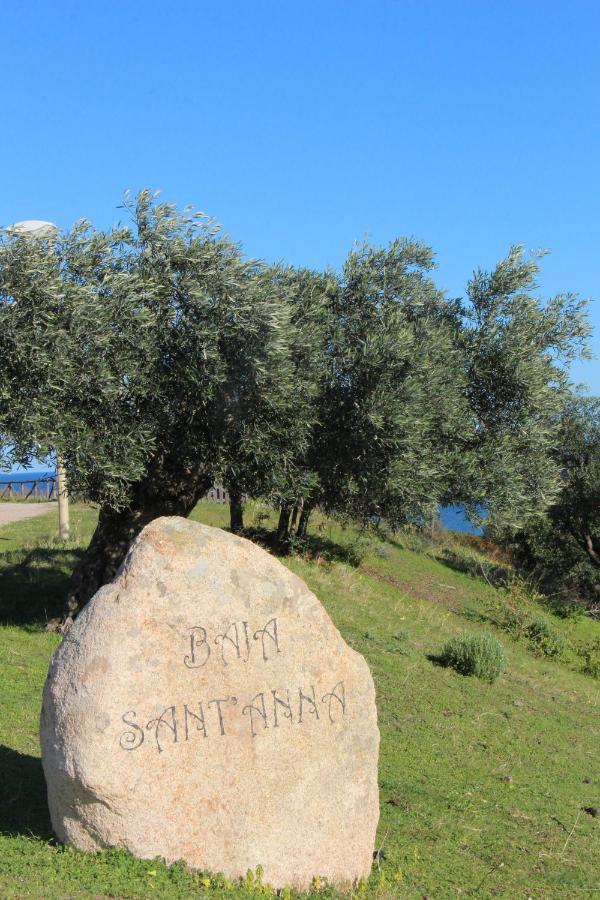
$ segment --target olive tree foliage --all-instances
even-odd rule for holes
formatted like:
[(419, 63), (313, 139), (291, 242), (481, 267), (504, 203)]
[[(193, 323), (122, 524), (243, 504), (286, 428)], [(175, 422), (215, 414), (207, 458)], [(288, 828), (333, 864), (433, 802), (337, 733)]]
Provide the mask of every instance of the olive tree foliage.
[(303, 487), (281, 507), (280, 535), (288, 534), (294, 520), (291, 511), (296, 505), (302, 508), (296, 531), (303, 534), (311, 509), (318, 505), (330, 513), (366, 520), (382, 516), (390, 525), (428, 521), (440, 503), (465, 503), (475, 521), (485, 512), (492, 524), (515, 528), (547, 507), (559, 488), (559, 468), (552, 454), (557, 432), (557, 413), (569, 391), (568, 366), (575, 355), (586, 352), (587, 323), (584, 303), (568, 293), (545, 301), (535, 294), (539, 257), (527, 259), (518, 246), (489, 273), (477, 270), (470, 282), (465, 300), (451, 300), (438, 290), (430, 275), (435, 263), (431, 249), (413, 240), (397, 239), (384, 249), (361, 245), (351, 252), (340, 276), (324, 295), (326, 312), (319, 338), (322, 348), (317, 372), (303, 372), (304, 380), (317, 383), (315, 423), (306, 450), (299, 456), (295, 471), (306, 472)]
[(119, 506), (126, 501), (128, 485), (142, 476), (154, 435), (137, 411), (142, 399), (130, 400), (132, 391), (139, 395), (144, 369), (152, 367), (151, 315), (137, 297), (134, 275), (126, 269), (120, 248), (128, 233), (120, 228), (109, 235), (93, 233), (83, 221), (61, 239), (35, 239), (3, 236), (0, 245), (0, 435), (3, 454), (2, 465), (27, 464), (35, 457), (44, 458), (55, 448), (65, 453), (72, 484), (96, 501)]
[(586, 302), (571, 294), (560, 294), (546, 301), (535, 295), (541, 253), (526, 259), (522, 247), (515, 246), (491, 273), (477, 270), (468, 286), (466, 302), (462, 305), (463, 327), (460, 334), (459, 349), (465, 368), (468, 402), (472, 417), (472, 425), (462, 443), (462, 456), (468, 467), (456, 467), (456, 480), (447, 496), (450, 501), (466, 503), (475, 519), (483, 506), (487, 510), (489, 527), (517, 528), (533, 515), (541, 514), (556, 496), (560, 485), (560, 469), (554, 454), (559, 426), (559, 414), (570, 392), (569, 365), (577, 355), (589, 355), (587, 340), (590, 329), (585, 312)]
[(56, 451), (63, 455), (72, 489), (101, 507), (97, 529), (73, 576), (63, 621), (67, 623), (96, 589), (114, 575), (132, 541), (146, 523), (163, 514), (187, 515), (216, 478), (222, 478), (232, 495), (232, 529), (242, 528), (242, 496), (262, 496), (280, 509), (279, 540), (305, 534), (311, 512), (317, 505), (330, 514), (366, 522), (382, 517), (392, 526), (428, 520), (440, 502), (464, 502), (476, 515), (483, 505), (497, 524), (515, 528), (553, 502), (559, 487), (560, 465), (553, 454), (572, 355), (584, 351), (587, 327), (582, 304), (569, 294), (544, 302), (534, 294), (538, 259), (526, 259), (518, 247), (490, 273), (475, 272), (464, 300), (449, 299), (434, 283), (432, 249), (412, 239), (397, 239), (385, 248), (355, 246), (340, 273), (266, 265), (248, 259), (206, 216), (178, 210), (144, 191), (124, 204), (131, 223), (102, 232), (83, 221), (63, 236), (34, 239), (7, 233), (0, 241), (0, 435), (4, 464), (27, 462)]
[(231, 447), (243, 442), (245, 459), (262, 466), (268, 442), (278, 442), (291, 420), (290, 388), (289, 315), (283, 287), (273, 270), (242, 257), (240, 249), (220, 233), (212, 221), (196, 213), (179, 214), (172, 205), (159, 203), (146, 191), (125, 202), (133, 223), (103, 233), (82, 222), (66, 235), (50, 242), (6, 235), (0, 247), (0, 424), (7, 463), (43, 456), (53, 448), (62, 453), (72, 489), (100, 505), (99, 523), (89, 548), (74, 573), (67, 610), (69, 616), (116, 572), (133, 538), (147, 522), (161, 514), (187, 515), (218, 474), (232, 465)]
[[(383, 249), (360, 244), (349, 255), (340, 276), (330, 278), (326, 289), (312, 298), (312, 304), (321, 312), (319, 329), (310, 324), (312, 333), (318, 335), (321, 352), (316, 354), (316, 370), (306, 366), (299, 371), (298, 384), (314, 384), (315, 423), (306, 449), (297, 461), (296, 470), (306, 473), (300, 491), (283, 505), (279, 531), (282, 537), (294, 526), (293, 507), (301, 507), (296, 533), (303, 536), (311, 510), (317, 505), (329, 513), (365, 521), (382, 516), (393, 525), (432, 514), (453, 470), (457, 434), (464, 428), (468, 410), (464, 401), (464, 380), (457, 353), (458, 307), (439, 291), (428, 274), (433, 267), (433, 251), (414, 240), (398, 239)], [(306, 295), (301, 292), (295, 300), (306, 302)]]
[(267, 270), (285, 301), (287, 313), (287, 330), (286, 341), (276, 359), (271, 359), (271, 364), (257, 392), (255, 380), (238, 377), (237, 400), (226, 435), (226, 441), (221, 454), (222, 466), (218, 473), (230, 493), (231, 529), (238, 532), (243, 527), (242, 496), (262, 497), (276, 507), (286, 503), (289, 494), (294, 497), (306, 487), (307, 474), (302, 463), (316, 420), (315, 398), (318, 388), (318, 377), (324, 351), (323, 326), (326, 316), (325, 298), (328, 279), (319, 273), (286, 267)]
[(560, 491), (545, 514), (531, 518), (516, 532), (496, 535), (511, 551), (516, 565), (527, 575), (533, 578), (544, 592), (551, 596), (558, 611), (581, 607), (600, 618), (600, 398), (573, 395), (567, 402), (561, 412), (554, 456), (560, 470)]

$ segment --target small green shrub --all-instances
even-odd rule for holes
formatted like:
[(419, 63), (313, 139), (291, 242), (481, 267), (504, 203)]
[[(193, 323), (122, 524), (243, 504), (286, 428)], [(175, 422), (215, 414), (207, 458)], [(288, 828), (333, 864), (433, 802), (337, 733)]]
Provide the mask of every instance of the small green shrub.
[(401, 629), (393, 636), (395, 641), (402, 642), (407, 642), (410, 638), (410, 632), (405, 629)]
[(415, 526), (406, 525), (396, 534), (396, 540), (401, 547), (406, 550), (418, 553), (428, 553), (436, 544), (432, 541), (431, 537)]
[(410, 639), (410, 632), (405, 629), (401, 629), (393, 635), (393, 640), (389, 643), (387, 648), (389, 652), (407, 656), (410, 652), (408, 647), (408, 643)]
[(392, 549), (388, 544), (381, 541), (375, 546), (374, 553), (379, 557), (383, 559), (392, 559), (394, 554)]
[(354, 567), (358, 567), (373, 549), (374, 542), (372, 536), (367, 533), (359, 532), (354, 539), (349, 542), (344, 548), (345, 561), (350, 565)]
[(525, 633), (527, 639), (536, 653), (551, 658), (557, 658), (563, 655), (567, 647), (567, 641), (563, 634), (552, 627), (545, 619), (539, 617), (530, 619), (526, 626)]
[(507, 632), (515, 641), (527, 638), (529, 633), (530, 617), (526, 610), (507, 606), (502, 611), (497, 621), (498, 627)]
[(584, 663), (583, 668), (583, 672), (588, 675), (595, 678), (600, 679), (600, 638), (596, 638), (579, 648), (578, 652)]
[(442, 664), (453, 668), (464, 675), (473, 675), (485, 681), (492, 683), (507, 669), (507, 661), (502, 644), (493, 635), (485, 633), (480, 635), (472, 634), (467, 634), (454, 638), (447, 642), (442, 651), (440, 659)]
[(526, 641), (532, 651), (538, 655), (554, 658), (562, 658), (569, 646), (569, 642), (564, 634), (555, 628), (544, 615), (537, 615), (531, 611), (531, 606), (538, 605), (544, 598), (534, 590), (529, 583), (515, 575), (505, 590), (497, 594), (495, 598), (484, 600), (490, 618), (496, 626), (506, 632), (516, 641)]
[(577, 598), (564, 595), (564, 592), (557, 595), (551, 595), (543, 598), (544, 605), (549, 609), (551, 613), (561, 619), (576, 622), (586, 618), (588, 614), (584, 602)]

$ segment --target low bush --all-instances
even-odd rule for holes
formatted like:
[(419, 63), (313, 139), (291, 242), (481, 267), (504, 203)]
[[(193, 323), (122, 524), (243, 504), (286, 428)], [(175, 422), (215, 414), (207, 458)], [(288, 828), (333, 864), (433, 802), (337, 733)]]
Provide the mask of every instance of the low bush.
[(480, 635), (474, 634), (467, 634), (454, 638), (447, 642), (442, 651), (440, 659), (442, 664), (453, 668), (464, 675), (473, 675), (485, 681), (492, 683), (507, 669), (507, 661), (502, 644), (492, 635), (485, 633)]
[(559, 658), (565, 653), (568, 643), (564, 635), (552, 627), (544, 618), (538, 617), (530, 618), (525, 629), (525, 635), (535, 653), (551, 658)]
[(579, 648), (578, 654), (583, 660), (583, 669), (584, 673), (600, 680), (600, 638), (596, 638)]
[(531, 604), (531, 600), (522, 584), (513, 580), (508, 588), (482, 598), (482, 602), (488, 611), (488, 619), (497, 627), (506, 632), (516, 641), (527, 638), (527, 631), (531, 618), (527, 607)]
[(534, 590), (530, 583), (518, 576), (514, 576), (504, 591), (498, 593), (493, 599), (484, 600), (490, 614), (489, 618), (499, 628), (506, 632), (516, 641), (526, 641), (533, 653), (550, 658), (561, 658), (569, 648), (569, 642), (565, 636), (549, 622), (545, 616), (537, 614), (531, 608), (540, 605), (544, 598)]

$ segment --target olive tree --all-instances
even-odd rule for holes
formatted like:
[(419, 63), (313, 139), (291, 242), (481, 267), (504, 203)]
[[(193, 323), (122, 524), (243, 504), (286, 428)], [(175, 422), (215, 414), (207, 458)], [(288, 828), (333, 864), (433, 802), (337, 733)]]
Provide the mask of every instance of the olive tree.
[[(244, 260), (240, 250), (206, 217), (193, 213), (179, 214), (171, 204), (160, 204), (145, 191), (133, 202), (125, 201), (133, 223), (101, 233), (84, 221), (60, 238), (31, 241), (15, 235), (5, 236), (0, 247), (0, 426), (9, 460), (25, 462), (56, 449), (63, 455), (72, 490), (100, 506), (99, 520), (92, 541), (73, 574), (65, 616), (70, 619), (98, 587), (112, 578), (132, 541), (146, 523), (159, 515), (187, 515), (225, 465), (224, 452), (243, 431), (251, 407), (253, 434), (262, 433), (263, 443), (281, 430), (281, 385), (274, 385), (274, 373), (286, 379), (288, 316), (280, 284), (272, 272), (257, 262)], [(265, 453), (255, 440), (244, 445), (248, 456)]]
[[(434, 266), (432, 250), (414, 240), (398, 239), (385, 248), (358, 245), (349, 255), (341, 273), (334, 279), (330, 272), (328, 287), (319, 300), (326, 310), (320, 331), (310, 329), (319, 336), (320, 353), (316, 356), (317, 366), (305, 366), (302, 376), (318, 385), (314, 393), (315, 421), (307, 447), (296, 467), (306, 473), (303, 489), (295, 502), (302, 507), (296, 529), (298, 536), (304, 535), (311, 511), (316, 505), (333, 514), (365, 521), (382, 516), (392, 526), (431, 515), (452, 474), (457, 433), (465, 429), (469, 417), (465, 402), (464, 370), (459, 365), (456, 341), (460, 323), (457, 304), (446, 300), (429, 275)], [(288, 516), (294, 504), (291, 499), (282, 509), (280, 536), (293, 526)]]
[(12, 233), (0, 239), (0, 438), (4, 464), (62, 453), (73, 490), (100, 507), (97, 531), (73, 574), (63, 624), (115, 573), (137, 533), (153, 518), (167, 514), (187, 515), (218, 476), (232, 493), (232, 529), (242, 528), (242, 494), (261, 495), (280, 508), (279, 539), (305, 533), (312, 508), (364, 521), (383, 516), (391, 525), (427, 519), (441, 502), (465, 502), (475, 514), (485, 505), (494, 522), (514, 527), (552, 502), (560, 485), (560, 466), (553, 451), (572, 357), (583, 350), (588, 329), (582, 304), (569, 294), (545, 302), (534, 294), (538, 260), (526, 260), (518, 247), (490, 273), (475, 272), (464, 301), (448, 299), (432, 281), (433, 251), (417, 241), (399, 238), (384, 249), (360, 245), (350, 253), (341, 273), (267, 266), (249, 259), (205, 216), (177, 210), (145, 192), (124, 204), (131, 223), (101, 232), (82, 221), (66, 234), (32, 239)]
[(449, 500), (467, 503), (475, 519), (485, 507), (490, 527), (517, 528), (533, 515), (541, 514), (555, 498), (560, 486), (560, 468), (554, 452), (560, 427), (560, 413), (570, 392), (569, 365), (578, 354), (588, 355), (587, 338), (590, 329), (585, 313), (586, 303), (571, 294), (559, 294), (546, 301), (536, 293), (540, 257), (525, 258), (521, 247), (516, 246), (491, 272), (476, 271), (468, 286), (466, 300), (462, 305), (463, 326), (458, 346), (466, 374), (467, 396), (473, 423), (460, 442), (463, 465), (457, 465)]
[(587, 322), (583, 303), (569, 293), (546, 300), (535, 295), (539, 258), (526, 259), (518, 246), (489, 273), (478, 270), (468, 285), (466, 299), (448, 299), (436, 286), (430, 274), (435, 264), (431, 249), (413, 240), (398, 239), (384, 249), (361, 245), (350, 253), (343, 270), (324, 294), (327, 312), (321, 332), (312, 328), (322, 351), (299, 371), (298, 382), (316, 383), (314, 424), (305, 450), (297, 456), (295, 471), (306, 475), (294, 499), (294, 488), (282, 508), (279, 531), (281, 537), (291, 529), (290, 513), (295, 503), (302, 507), (296, 533), (304, 534), (311, 509), (318, 505), (328, 512), (365, 520), (383, 516), (390, 525), (427, 521), (441, 503), (464, 503), (475, 520), (485, 512), (491, 522), (513, 528), (546, 508), (558, 491), (560, 471), (553, 453), (558, 427), (557, 414), (569, 389), (568, 365), (576, 354), (586, 352)]
[(265, 270), (265, 277), (274, 281), (287, 310), (285, 343), (271, 356), (258, 385), (255, 379), (238, 378), (235, 410), (228, 427), (222, 453), (222, 470), (218, 473), (230, 493), (231, 529), (238, 532), (243, 526), (242, 495), (263, 498), (275, 506), (285, 503), (287, 494), (297, 492), (296, 486), (302, 484), (304, 473), (300, 464), (316, 420), (315, 403), (317, 361), (322, 350), (323, 293), (327, 282), (320, 274), (288, 267), (275, 267)]
[(551, 505), (543, 515), (533, 516), (517, 531), (496, 535), (511, 550), (516, 565), (536, 581), (544, 592), (551, 595), (558, 610), (568, 610), (576, 606), (583, 607), (596, 617), (600, 617), (600, 398), (572, 395), (561, 412), (554, 456), (560, 470), (560, 491)]

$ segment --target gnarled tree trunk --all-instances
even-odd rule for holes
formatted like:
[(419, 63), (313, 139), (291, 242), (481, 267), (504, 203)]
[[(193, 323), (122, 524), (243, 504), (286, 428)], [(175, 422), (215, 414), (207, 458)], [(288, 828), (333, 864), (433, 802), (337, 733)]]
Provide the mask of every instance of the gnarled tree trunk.
[(132, 487), (133, 500), (126, 508), (119, 510), (101, 507), (97, 526), (90, 543), (83, 556), (77, 564), (71, 576), (65, 608), (61, 618), (52, 620), (48, 624), (48, 630), (66, 632), (82, 607), (88, 602), (98, 589), (112, 580), (124, 560), (133, 541), (148, 523), (161, 516), (188, 516), (198, 501), (211, 486), (212, 476), (201, 473), (191, 479), (188, 472), (184, 476), (153, 480), (150, 476)]
[(596, 566), (600, 566), (600, 548), (596, 549), (594, 546), (594, 542), (592, 536), (586, 534), (584, 539), (586, 551), (590, 559)]

